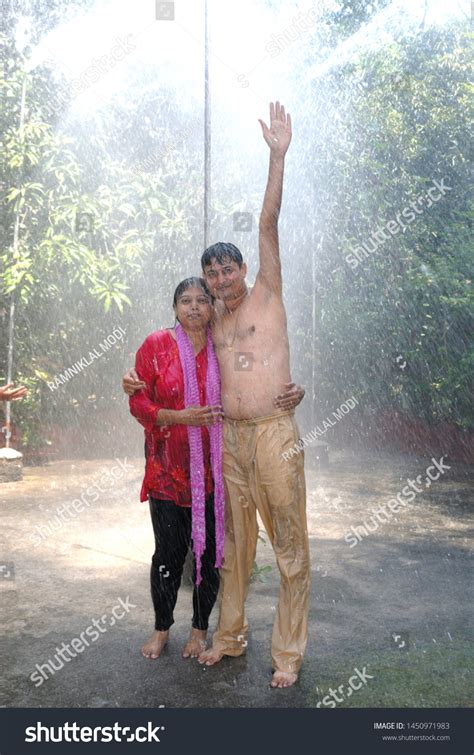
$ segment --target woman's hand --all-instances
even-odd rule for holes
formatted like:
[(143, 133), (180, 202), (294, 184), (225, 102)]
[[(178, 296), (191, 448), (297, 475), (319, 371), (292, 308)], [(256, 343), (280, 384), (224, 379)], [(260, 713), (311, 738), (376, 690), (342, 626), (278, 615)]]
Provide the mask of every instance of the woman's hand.
[(179, 416), (179, 424), (195, 426), (203, 426), (212, 425), (222, 421), (224, 416), (223, 411), (221, 406), (202, 406), (197, 407), (188, 407), (178, 412)]
[(135, 370), (130, 368), (125, 374), (122, 379), (122, 387), (125, 393), (130, 396), (134, 395), (135, 392), (142, 389), (146, 387), (146, 383), (140, 380)]

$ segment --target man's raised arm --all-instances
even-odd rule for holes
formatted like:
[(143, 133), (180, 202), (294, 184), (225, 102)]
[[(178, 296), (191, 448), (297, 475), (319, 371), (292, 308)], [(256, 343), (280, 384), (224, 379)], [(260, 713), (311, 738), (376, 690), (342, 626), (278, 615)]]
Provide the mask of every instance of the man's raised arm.
[(259, 224), (259, 259), (260, 263), (258, 277), (263, 284), (271, 291), (280, 294), (282, 289), (281, 266), (279, 253), (278, 220), (281, 205), (285, 155), (291, 140), (291, 116), (285, 113), (284, 107), (278, 102), (270, 104), (270, 129), (263, 121), (259, 120), (264, 138), (270, 149), (269, 172)]

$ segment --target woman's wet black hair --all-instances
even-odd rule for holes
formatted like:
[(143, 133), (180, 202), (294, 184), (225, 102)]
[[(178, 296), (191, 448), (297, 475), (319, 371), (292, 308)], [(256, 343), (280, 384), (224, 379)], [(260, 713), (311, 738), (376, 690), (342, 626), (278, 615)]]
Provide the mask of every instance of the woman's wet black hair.
[(196, 287), (197, 288), (201, 288), (204, 294), (209, 297), (211, 304), (216, 300), (210, 292), (204, 279), (197, 277), (189, 277), (180, 282), (176, 288), (173, 298), (173, 306), (176, 307), (179, 297), (183, 294), (185, 290)]
[(239, 249), (233, 244), (229, 242), (217, 242), (205, 250), (201, 258), (201, 264), (203, 271), (208, 265), (212, 264), (212, 260), (215, 259), (220, 264), (224, 264), (225, 260), (230, 260), (236, 262), (240, 268), (243, 263), (243, 258)]

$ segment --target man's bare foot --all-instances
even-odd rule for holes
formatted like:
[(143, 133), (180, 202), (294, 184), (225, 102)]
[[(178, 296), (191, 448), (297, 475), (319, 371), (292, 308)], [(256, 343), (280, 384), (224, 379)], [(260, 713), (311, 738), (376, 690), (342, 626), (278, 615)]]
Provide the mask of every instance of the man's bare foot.
[(273, 674), (271, 684), (270, 686), (273, 688), (284, 688), (292, 686), (297, 680), (298, 676), (296, 673), (287, 672), (276, 670)]
[(207, 666), (211, 666), (217, 663), (222, 660), (223, 656), (224, 655), (214, 648), (211, 648), (200, 653), (198, 660), (200, 664), (204, 664)]
[(169, 634), (169, 630), (163, 631), (155, 630), (149, 640), (141, 647), (141, 652), (144, 657), (148, 659), (155, 659), (159, 658), (161, 653), (167, 642)]
[(183, 658), (197, 658), (202, 652), (206, 650), (206, 644), (207, 630), (200, 630), (193, 627), (191, 630), (189, 638), (183, 650), (182, 655)]

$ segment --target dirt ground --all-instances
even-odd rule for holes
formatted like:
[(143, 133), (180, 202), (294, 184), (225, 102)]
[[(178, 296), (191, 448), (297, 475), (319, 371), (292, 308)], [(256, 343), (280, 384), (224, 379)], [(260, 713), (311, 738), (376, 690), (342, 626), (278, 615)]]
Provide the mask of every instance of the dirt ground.
[[(313, 571), (308, 648), (300, 679), (292, 690), (271, 690), (270, 638), (278, 591), (278, 574), (269, 543), (259, 542), (257, 558), (258, 574), (251, 586), (248, 609), (251, 633), (246, 655), (209, 668), (179, 657), (191, 620), (191, 588), (184, 584), (180, 590), (171, 640), (159, 661), (147, 661), (140, 656), (140, 646), (154, 627), (149, 590), (149, 569), (153, 540), (147, 504), (138, 502), (143, 460), (57, 461), (45, 467), (26, 467), (22, 481), (0, 485), (1, 549), (0, 575), (3, 685), (1, 705), (9, 707), (329, 707), (452, 707), (472, 705), (473, 695), (467, 679), (472, 653), (468, 632), (472, 617), (469, 536), (469, 480), (472, 468), (457, 463), (415, 496), (415, 500), (352, 547), (344, 538), (351, 528), (369, 521), (372, 512), (403, 489), (408, 478), (425, 477), (430, 458), (331, 452), (328, 470), (315, 471), (311, 447), (306, 452), (309, 528)], [(69, 643), (105, 615), (100, 636), (44, 679), (35, 668), (48, 662), (64, 642)], [(67, 516), (65, 504), (82, 495), (87, 504), (82, 512)], [(126, 603), (122, 618), (112, 621), (113, 606)], [(97, 482), (102, 489), (92, 501), (91, 485)], [(214, 610), (210, 629), (214, 628), (217, 616)]]

